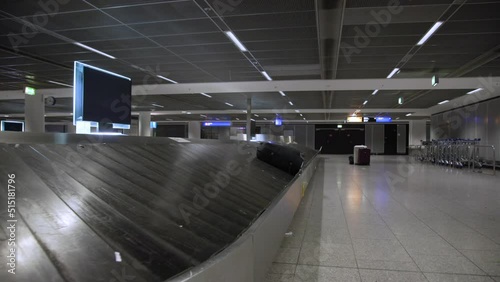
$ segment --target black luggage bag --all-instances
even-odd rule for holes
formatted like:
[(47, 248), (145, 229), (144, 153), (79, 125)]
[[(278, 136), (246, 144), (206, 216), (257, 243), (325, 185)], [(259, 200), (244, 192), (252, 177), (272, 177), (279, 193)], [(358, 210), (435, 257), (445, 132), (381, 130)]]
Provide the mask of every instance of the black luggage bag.
[(293, 148), (281, 145), (269, 143), (262, 143), (260, 147), (258, 147), (257, 152), (257, 157), (258, 159), (276, 167), (293, 175), (297, 174), (300, 170), (302, 166), (304, 159), (301, 152)]

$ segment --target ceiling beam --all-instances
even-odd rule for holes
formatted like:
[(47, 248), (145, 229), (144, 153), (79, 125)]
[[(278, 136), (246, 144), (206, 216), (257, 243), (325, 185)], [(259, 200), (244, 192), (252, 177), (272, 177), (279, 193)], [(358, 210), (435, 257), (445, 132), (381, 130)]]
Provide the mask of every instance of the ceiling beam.
[[(349, 115), (353, 113), (353, 109), (346, 108), (344, 109), (302, 109), (298, 112), (294, 109), (253, 109), (251, 114), (321, 114), (325, 113), (334, 114), (342, 114)], [(154, 116), (165, 115), (198, 115), (202, 114), (207, 115), (207, 114), (216, 115), (241, 115), (246, 114), (246, 110), (193, 110), (189, 111), (173, 110), (168, 111), (154, 111), (150, 113)], [(364, 109), (359, 112), (361, 114), (398, 113), (418, 113), (422, 116), (426, 116), (425, 109), (382, 109)], [(69, 113), (46, 113), (45, 117), (65, 117), (73, 115)], [(20, 114), (14, 114), (0, 115), (0, 117), (19, 118), (24, 117), (24, 113)], [(140, 111), (133, 111), (131, 115), (138, 115)]]
[[(443, 90), (452, 89), (463, 90), (480, 88), (485, 78), (480, 77), (465, 77), (461, 78), (442, 78), (437, 86), (433, 87), (431, 84), (431, 79), (421, 78), (379, 79), (348, 79), (326, 80), (300, 80), (266, 81), (240, 82), (166, 84), (138, 85), (132, 87), (132, 94), (135, 96), (148, 95), (169, 95), (209, 93), (254, 93), (283, 91), (290, 92), (319, 91), (373, 91), (373, 89), (386, 90)], [(37, 90), (37, 95), (47, 95), (55, 97), (73, 97), (72, 88), (58, 88), (54, 89), (41, 89)], [(6, 91), (0, 91), (0, 100), (25, 99), (22, 90), (8, 90)], [(487, 77), (488, 80), (494, 88), (500, 86), (500, 77)]]

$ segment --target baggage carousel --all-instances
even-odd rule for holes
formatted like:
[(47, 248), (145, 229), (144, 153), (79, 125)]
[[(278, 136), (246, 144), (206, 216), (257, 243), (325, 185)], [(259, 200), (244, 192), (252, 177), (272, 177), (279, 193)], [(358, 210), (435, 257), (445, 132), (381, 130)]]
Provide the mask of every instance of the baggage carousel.
[(255, 154), (258, 143), (229, 141), (195, 140), (176, 138), (154, 138), (53, 134), (0, 133), (0, 140), (0, 210), (0, 250), (2, 254), (10, 254), (13, 231), (7, 227), (15, 224), (15, 276), (9, 272), (9, 259), (3, 256), (0, 268), (0, 281), (260, 281), (269, 266), (303, 193), (316, 165), (318, 152), (295, 145), (305, 155), (303, 170), (294, 176), (256, 159)]

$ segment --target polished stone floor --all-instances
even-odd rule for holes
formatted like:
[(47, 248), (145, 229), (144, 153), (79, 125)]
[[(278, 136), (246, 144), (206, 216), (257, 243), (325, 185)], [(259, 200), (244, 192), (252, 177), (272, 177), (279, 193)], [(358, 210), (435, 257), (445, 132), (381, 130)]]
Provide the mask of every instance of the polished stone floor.
[(319, 167), (289, 229), (294, 235), (285, 235), (282, 245), (268, 274), (267, 281), (320, 281), (324, 282), (341, 281), (392, 281), (396, 282), (411, 281), (454, 281), (458, 282), (481, 281), (500, 281), (500, 176), (487, 175), (490, 171), (479, 173), (450, 169), (414, 162), (407, 157), (387, 156), (372, 156), (372, 166), (348, 166), (347, 156), (326, 156)]

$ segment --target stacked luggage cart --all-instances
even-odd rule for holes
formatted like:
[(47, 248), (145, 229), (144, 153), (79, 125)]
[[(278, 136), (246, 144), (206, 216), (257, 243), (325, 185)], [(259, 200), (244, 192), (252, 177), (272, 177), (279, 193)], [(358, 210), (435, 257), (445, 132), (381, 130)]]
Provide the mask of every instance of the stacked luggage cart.
[(414, 146), (410, 146), (411, 154), (415, 160), (431, 163), (437, 165), (461, 169), (466, 168), (472, 171), (479, 172), (483, 172), (483, 167), (492, 167), (494, 176), (496, 173), (496, 156), (495, 147), (490, 145), (480, 145), (481, 139), (475, 138), (477, 139), (447, 139), (427, 141), (422, 141), (422, 145)]

